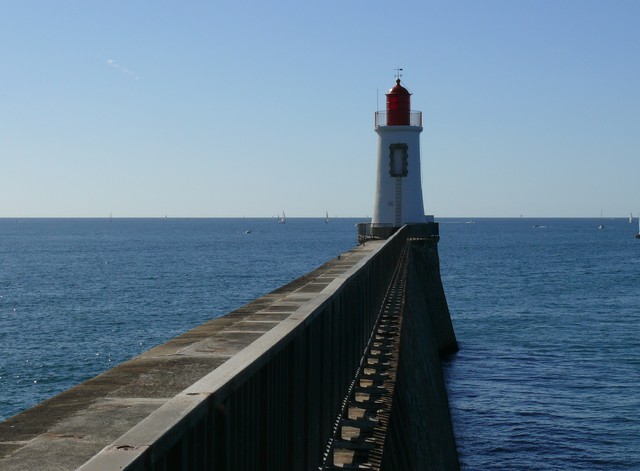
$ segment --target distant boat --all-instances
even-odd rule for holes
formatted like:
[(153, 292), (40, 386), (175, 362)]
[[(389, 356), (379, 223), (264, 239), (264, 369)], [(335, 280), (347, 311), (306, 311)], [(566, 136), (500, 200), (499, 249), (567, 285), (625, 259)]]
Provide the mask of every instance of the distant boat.
[(325, 219), (325, 223), (329, 223), (329, 220), (328, 211), (326, 211)]
[(631, 212), (630, 211), (629, 222), (628, 220), (629, 224), (633, 223), (633, 216)]
[(635, 237), (636, 239), (640, 239), (640, 216), (638, 219), (639, 224), (638, 225), (638, 231)]
[(601, 222), (599, 226), (598, 225), (598, 229), (604, 229), (605, 227), (604, 223), (603, 222), (603, 214), (601, 209)]
[(278, 222), (281, 224), (287, 223), (286, 222), (286, 216), (283, 210), (282, 216), (283, 217), (279, 218)]

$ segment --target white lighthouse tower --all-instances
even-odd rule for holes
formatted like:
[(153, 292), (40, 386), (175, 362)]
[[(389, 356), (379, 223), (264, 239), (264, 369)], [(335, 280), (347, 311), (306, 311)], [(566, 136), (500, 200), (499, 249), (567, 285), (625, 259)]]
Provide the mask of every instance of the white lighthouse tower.
[(425, 218), (421, 182), (420, 159), (420, 134), (422, 130), (422, 112), (410, 110), (410, 92), (402, 86), (398, 75), (395, 86), (386, 94), (386, 111), (377, 111), (375, 117), (375, 131), (379, 137), (377, 168), (377, 181), (372, 222), (372, 227), (390, 226), (399, 227), (408, 223), (425, 223)]

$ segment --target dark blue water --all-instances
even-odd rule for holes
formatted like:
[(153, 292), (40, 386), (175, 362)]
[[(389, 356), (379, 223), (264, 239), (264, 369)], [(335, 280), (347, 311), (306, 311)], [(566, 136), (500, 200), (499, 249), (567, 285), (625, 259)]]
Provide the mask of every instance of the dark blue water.
[[(479, 219), (472, 225), (453, 220), (442, 221), (440, 249), (443, 280), (461, 350), (445, 366), (456, 437), (464, 470), (640, 469), (640, 313), (638, 292), (640, 284), (640, 242), (633, 237), (638, 227), (623, 220), (607, 220), (605, 230), (597, 230), (598, 220)], [(283, 225), (271, 219), (217, 219), (115, 220), (111, 223), (105, 220), (0, 220), (0, 421), (201, 323), (221, 315), (313, 269), (355, 245), (355, 220), (290, 219)]]
[(461, 350), (445, 367), (457, 442), (464, 470), (547, 470), (640, 469), (640, 240), (633, 239), (638, 226), (621, 219), (605, 221), (605, 230), (597, 230), (599, 220), (549, 220), (477, 220), (475, 224), (442, 224), (440, 250), (443, 280)]

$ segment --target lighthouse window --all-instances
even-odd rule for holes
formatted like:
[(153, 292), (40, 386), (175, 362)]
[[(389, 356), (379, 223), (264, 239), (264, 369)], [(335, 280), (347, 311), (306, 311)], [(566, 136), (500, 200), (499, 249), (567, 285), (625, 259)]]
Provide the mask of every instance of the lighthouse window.
[(406, 177), (408, 173), (408, 144), (396, 143), (394, 144), (390, 144), (389, 149), (390, 150), (389, 157), (390, 158), (389, 167), (390, 175), (394, 177)]

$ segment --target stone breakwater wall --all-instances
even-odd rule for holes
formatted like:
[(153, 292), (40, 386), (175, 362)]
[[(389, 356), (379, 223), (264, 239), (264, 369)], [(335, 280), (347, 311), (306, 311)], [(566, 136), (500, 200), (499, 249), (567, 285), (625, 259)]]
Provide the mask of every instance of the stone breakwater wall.
[(437, 238), (412, 241), (415, 232), (409, 225), (387, 240), (371, 241), (337, 257), (312, 272), (224, 316), (208, 322), (0, 424), (0, 469), (7, 470), (170, 470), (193, 469), (237, 470), (314, 470), (321, 463), (338, 414), (370, 336), (401, 250), (411, 240), (406, 320), (402, 332), (398, 376), (383, 469), (455, 469), (455, 450), (438, 353), (456, 348), (437, 263)]
[(440, 360), (441, 356), (454, 353), (458, 348), (440, 276), (438, 251), (435, 243), (427, 241), (413, 241), (410, 246), (407, 282), (407, 300), (403, 317), (398, 365), (392, 411), (387, 432), (383, 457), (382, 469), (423, 471), (430, 470), (458, 470), (459, 465), (448, 402)]

